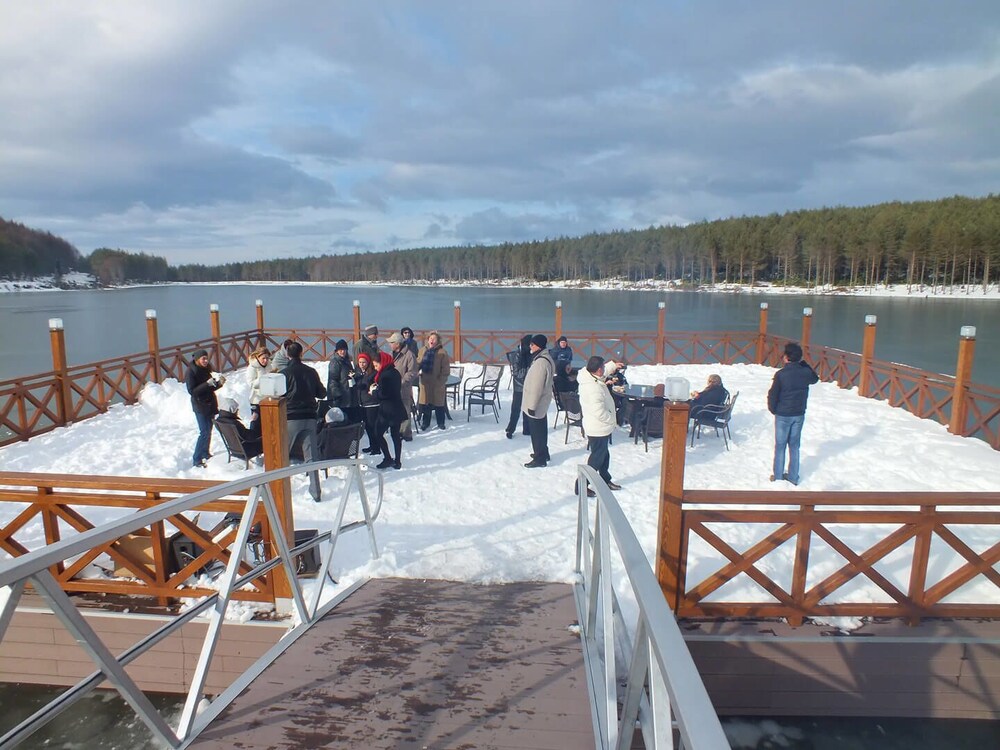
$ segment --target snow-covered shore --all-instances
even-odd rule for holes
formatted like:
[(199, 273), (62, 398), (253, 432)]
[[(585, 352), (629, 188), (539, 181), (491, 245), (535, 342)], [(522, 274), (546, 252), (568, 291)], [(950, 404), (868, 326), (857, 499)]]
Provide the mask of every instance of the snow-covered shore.
[[(490, 413), (471, 417), (457, 409), (446, 430), (420, 434), (404, 446), (401, 470), (386, 473), (386, 500), (376, 530), (383, 555), (371, 561), (363, 533), (344, 535), (332, 564), (342, 587), (365, 577), (395, 576), (485, 582), (529, 580), (572, 581), (577, 501), (572, 489), (577, 465), (586, 461), (586, 443), (579, 430), (551, 429), (548, 440), (554, 461), (545, 469), (526, 469), (531, 443), (517, 431), (512, 441), (503, 434), (511, 393), (502, 389), (503, 421), (499, 426)], [(802, 491), (997, 491), (1000, 454), (981, 441), (953, 436), (943, 426), (822, 382), (812, 388), (803, 437)], [(183, 383), (148, 384), (137, 406), (114, 406), (103, 415), (0, 450), (0, 466), (7, 471), (225, 479), (244, 476), (243, 462), (228, 462), (220, 437), (213, 437), (214, 456), (205, 470), (189, 466), (196, 430)], [(699, 388), (710, 372), (718, 372), (729, 390), (741, 392), (732, 423), (732, 450), (727, 452), (721, 440), (708, 432), (687, 451), (686, 488), (790, 491), (791, 485), (769, 482), (773, 428), (764, 400), (774, 370), (758, 365), (710, 366), (633, 366), (630, 381), (650, 385), (680, 375)], [(611, 472), (624, 489), (616, 494), (650, 560), (654, 557), (658, 510), (660, 441), (651, 444), (648, 454), (623, 431), (616, 433), (611, 452)], [(323, 481), (325, 502), (314, 504), (309, 497), (304, 476), (292, 483), (297, 528), (331, 528), (340, 479), (333, 474)], [(905, 546), (876, 564), (876, 569), (904, 591), (908, 585), (909, 565)], [(838, 554), (814, 540), (809, 583), (817, 582), (844, 563)], [(689, 581), (700, 580), (720, 565), (719, 554), (694, 543), (689, 552)], [(780, 582), (789, 576), (795, 547), (786, 543), (756, 565)], [(723, 587), (711, 599), (762, 600), (767, 594), (743, 575)], [(1000, 593), (991, 582), (979, 576), (948, 601), (1000, 601)], [(860, 576), (853, 586), (838, 591), (833, 601), (886, 601), (886, 595)], [(767, 533), (761, 527), (732, 525), (721, 532), (735, 549), (746, 549)], [(995, 544), (996, 527), (970, 526), (955, 530), (975, 550)], [(937, 581), (963, 562), (956, 553), (935, 547), (930, 567)], [(248, 415), (248, 387), (243, 371), (228, 379), (222, 395), (234, 397)], [(853, 528), (845, 536), (856, 551), (866, 549), (887, 530)], [(17, 536), (31, 548), (44, 544), (41, 523)], [(0, 503), (0, 521), (7, 522), (19, 511), (18, 505)], [(112, 519), (116, 510), (87, 514), (98, 521)], [(841, 620), (841, 627), (857, 627), (858, 620)], [(323, 378), (326, 363), (315, 363)]]
[[(357, 287), (366, 286), (413, 286), (470, 288), (521, 288), (647, 291), (660, 293), (685, 292), (773, 295), (783, 294), (788, 295), (853, 296), (906, 298), (1000, 300), (1000, 284), (991, 284), (984, 289), (982, 285), (931, 286), (920, 284), (909, 285), (903, 284), (850, 287), (831, 285), (813, 286), (809, 287), (758, 282), (753, 285), (727, 283), (705, 284), (693, 286), (677, 280), (668, 281), (653, 279), (632, 281), (619, 279), (597, 281), (573, 280), (542, 282), (526, 279), (507, 279), (486, 281), (439, 279), (435, 280), (410, 280), (379, 282), (351, 281), (342, 282), (336, 281), (323, 282), (297, 281), (184, 282), (185, 285), (211, 286), (222, 285), (242, 286), (300, 285)], [(57, 284), (54, 277), (15, 281), (0, 279), (0, 293), (60, 291), (67, 289), (98, 289), (97, 280), (88, 274), (65, 274)], [(149, 286), (142, 284), (132, 284), (113, 288), (127, 288)]]

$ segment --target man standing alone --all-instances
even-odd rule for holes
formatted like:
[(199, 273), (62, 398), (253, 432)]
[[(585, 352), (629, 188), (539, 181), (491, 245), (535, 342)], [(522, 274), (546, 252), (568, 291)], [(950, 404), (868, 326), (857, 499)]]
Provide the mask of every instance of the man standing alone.
[(527, 418), (533, 449), (532, 460), (524, 465), (528, 468), (545, 467), (550, 459), (547, 443), (547, 411), (552, 399), (552, 389), (554, 370), (554, 362), (546, 349), (547, 339), (543, 334), (536, 334), (531, 337), (530, 350), (532, 361), (524, 381), (522, 400), (522, 409)]
[[(615, 403), (604, 380), (604, 359), (599, 356), (593, 356), (588, 359), (585, 372), (581, 373), (579, 379), (579, 394), (583, 420), (584, 431), (588, 438), (588, 447), (590, 454), (587, 462), (589, 466), (595, 469), (611, 490), (620, 489), (620, 485), (613, 482), (609, 471), (610, 461), (609, 445), (612, 433), (617, 425)], [(594, 492), (588, 488), (587, 496), (594, 496)]]
[[(768, 393), (768, 409), (775, 417), (775, 446), (772, 473), (769, 480), (783, 479), (795, 485), (799, 484), (799, 464), (800, 440), (806, 408), (809, 386), (819, 381), (817, 374), (802, 358), (802, 348), (798, 343), (790, 342), (785, 346), (783, 358), (784, 366), (775, 374), (772, 385)], [(789, 453), (788, 472), (784, 472), (786, 445)]]
[[(302, 347), (299, 342), (292, 342), (287, 348), (289, 363), (285, 370), (288, 435), (290, 452), (301, 439), (304, 462), (309, 462), (319, 459), (316, 430), (317, 399), (326, 397), (326, 391), (316, 370), (301, 361)], [(310, 494), (315, 502), (320, 502), (321, 494), (317, 470), (310, 473)]]

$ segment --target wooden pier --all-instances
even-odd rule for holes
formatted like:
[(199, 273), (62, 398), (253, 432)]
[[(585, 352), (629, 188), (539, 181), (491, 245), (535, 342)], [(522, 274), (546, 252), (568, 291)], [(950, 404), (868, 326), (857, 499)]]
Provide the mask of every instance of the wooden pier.
[(192, 748), (354, 748), (402, 750), (406, 748), (551, 749), (577, 750), (595, 746), (592, 715), (572, 590), (568, 584), (520, 583), (487, 586), (440, 581), (380, 579), (368, 582), (301, 637), (251, 684), (196, 740)]

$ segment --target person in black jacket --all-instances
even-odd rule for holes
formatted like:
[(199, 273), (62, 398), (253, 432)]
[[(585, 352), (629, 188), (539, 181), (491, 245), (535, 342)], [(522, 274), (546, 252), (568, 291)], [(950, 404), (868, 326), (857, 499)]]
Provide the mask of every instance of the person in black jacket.
[(205, 467), (210, 456), (210, 447), (213, 417), (218, 413), (218, 405), (215, 392), (225, 383), (225, 377), (221, 375), (214, 377), (210, 369), (208, 352), (202, 349), (194, 352), (185, 380), (186, 388), (191, 397), (191, 404), (198, 424), (199, 432), (192, 459), (192, 465), (196, 467)]
[(368, 447), (361, 451), (367, 454), (376, 455), (381, 453), (379, 437), (377, 431), (377, 424), (379, 401), (372, 391), (372, 386), (375, 381), (376, 371), (372, 365), (372, 361), (367, 353), (363, 352), (358, 356), (358, 368), (355, 374), (355, 390), (361, 416), (369, 443)]
[(354, 371), (353, 364), (348, 354), (349, 348), (346, 340), (341, 339), (336, 342), (334, 355), (330, 360), (328, 368), (327, 391), (327, 400), (331, 408), (338, 407), (346, 413), (356, 404), (352, 404), (352, 393), (351, 388)]
[(721, 377), (717, 374), (709, 374), (705, 388), (699, 392), (692, 392), (692, 398), (688, 400), (690, 406), (689, 419), (696, 420), (705, 406), (719, 406), (725, 403), (730, 395), (723, 385)]
[[(799, 462), (800, 440), (807, 403), (809, 386), (819, 381), (817, 374), (802, 358), (802, 348), (798, 343), (790, 342), (785, 346), (783, 358), (784, 365), (775, 375), (768, 393), (768, 409), (775, 417), (775, 447), (772, 473), (769, 480), (783, 479), (795, 485), (799, 484)], [(788, 473), (784, 472), (786, 445), (789, 453)]]
[[(384, 469), (391, 467), (401, 469), (401, 456), (402, 438), (400, 424), (409, 416), (401, 398), (401, 377), (390, 354), (381, 351), (379, 363), (374, 366), (377, 372), (371, 388), (373, 394), (378, 400), (378, 414), (376, 431), (379, 437), (381, 452), (384, 458), (375, 468)], [(390, 431), (395, 451), (395, 460), (391, 456), (385, 434), (386, 430)]]
[(512, 375), (513, 389), (510, 418), (505, 430), (506, 437), (511, 440), (519, 418), (522, 422), (522, 435), (529, 435), (527, 417), (522, 414), (521, 406), (523, 397), (523, 388), (524, 380), (531, 362), (530, 346), (531, 334), (525, 334), (521, 339), (518, 348), (510, 351), (505, 355), (510, 365), (510, 370)]
[[(299, 342), (292, 342), (286, 349), (290, 361), (283, 372), (286, 383), (286, 397), (289, 443), (289, 453), (301, 441), (304, 461), (309, 462), (320, 459), (316, 440), (317, 418), (317, 400), (325, 397), (326, 391), (316, 370), (301, 361), (302, 347)], [(315, 503), (321, 500), (318, 472), (313, 470), (310, 474), (310, 493)]]

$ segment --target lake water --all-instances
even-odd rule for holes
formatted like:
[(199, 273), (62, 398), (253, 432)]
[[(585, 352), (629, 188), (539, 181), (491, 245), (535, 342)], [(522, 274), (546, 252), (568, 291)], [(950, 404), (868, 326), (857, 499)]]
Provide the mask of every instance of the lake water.
[(860, 352), (865, 314), (878, 315), (876, 357), (953, 375), (961, 325), (977, 326), (977, 341), (973, 381), (1000, 388), (1000, 301), (963, 298), (900, 298), (803, 295), (762, 295), (680, 292), (487, 288), (235, 284), (231, 285), (177, 285), (104, 290), (0, 294), (0, 380), (52, 370), (47, 319), (63, 318), (69, 364), (81, 364), (146, 350), (145, 309), (157, 309), (160, 345), (171, 345), (211, 337), (209, 304), (218, 304), (224, 334), (256, 327), (255, 299), (264, 300), (265, 326), (281, 328), (352, 328), (352, 300), (360, 300), (363, 325), (373, 321), (383, 332), (408, 325), (418, 331), (454, 328), (454, 300), (462, 301), (462, 329), (528, 332), (553, 330), (556, 300), (563, 303), (563, 330), (656, 330), (658, 301), (666, 301), (668, 331), (757, 330), (760, 302), (769, 302), (769, 332), (799, 338), (803, 307), (813, 307), (812, 343)]

